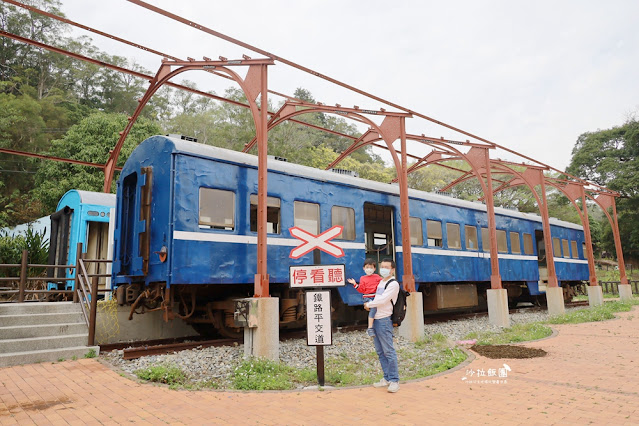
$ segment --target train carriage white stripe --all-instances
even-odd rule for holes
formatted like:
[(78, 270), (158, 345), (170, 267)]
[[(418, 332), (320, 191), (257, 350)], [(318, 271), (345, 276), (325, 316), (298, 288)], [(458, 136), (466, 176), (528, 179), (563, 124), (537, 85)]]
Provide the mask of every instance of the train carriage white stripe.
[[(219, 233), (198, 232), (180, 231), (174, 231), (174, 239), (178, 240), (220, 242), (246, 244), (257, 244), (257, 236), (236, 235)], [(267, 238), (267, 245), (295, 247), (298, 246), (303, 242), (298, 239), (290, 238), (280, 238), (271, 237)], [(333, 240), (330, 242), (344, 249), (365, 249), (364, 243), (356, 243), (337, 241)]]
[[(174, 231), (174, 240), (218, 242), (245, 244), (257, 244), (257, 236), (249, 236), (218, 233), (180, 231)], [(491, 255), (487, 252), (452, 250), (417, 247), (411, 247), (411, 253), (440, 256), (475, 257), (489, 259)], [(289, 238), (280, 238), (271, 237), (267, 238), (267, 245), (294, 247), (300, 245), (301, 241), (297, 239)], [(366, 246), (362, 243), (358, 243), (338, 241), (330, 241), (343, 249), (356, 250), (364, 250)], [(532, 255), (499, 254), (499, 259), (504, 259), (530, 261), (537, 261), (537, 257)], [(587, 264), (587, 260), (567, 258), (560, 258), (554, 257), (555, 262)], [(396, 246), (396, 251), (400, 254), (403, 250), (402, 246)]]

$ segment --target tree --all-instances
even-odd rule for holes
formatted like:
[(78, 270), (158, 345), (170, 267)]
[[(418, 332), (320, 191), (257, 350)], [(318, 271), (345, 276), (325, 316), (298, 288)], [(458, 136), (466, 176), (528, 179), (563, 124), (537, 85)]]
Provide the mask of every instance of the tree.
[[(585, 133), (580, 135), (572, 152), (572, 158), (567, 172), (619, 192), (621, 196), (616, 200), (622, 246), (624, 253), (634, 258), (639, 257), (639, 121), (630, 118), (625, 124), (609, 129)], [(612, 237), (606, 219), (603, 224), (603, 234), (602, 249), (615, 253)]]
[[(54, 156), (101, 164), (106, 163), (109, 153), (119, 138), (119, 132), (123, 130), (127, 123), (127, 116), (120, 114), (95, 113), (71, 128), (63, 138), (52, 142), (49, 154)], [(102, 191), (104, 179), (104, 174), (101, 169), (67, 163), (48, 161), (42, 161), (35, 178), (36, 186), (33, 192), (33, 196), (42, 201), (47, 212), (53, 212), (61, 196), (70, 189), (76, 189), (92, 191)], [(122, 166), (135, 147), (145, 139), (153, 135), (163, 133), (159, 125), (144, 118), (139, 118), (126, 139), (118, 159), (118, 166)]]

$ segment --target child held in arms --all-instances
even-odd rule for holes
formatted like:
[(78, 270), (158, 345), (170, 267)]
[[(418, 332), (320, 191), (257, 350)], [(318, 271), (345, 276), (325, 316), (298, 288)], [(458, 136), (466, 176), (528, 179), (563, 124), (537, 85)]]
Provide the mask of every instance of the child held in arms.
[[(363, 268), (365, 275), (360, 277), (360, 281), (358, 284), (354, 279), (350, 278), (347, 281), (354, 286), (355, 289), (363, 295), (364, 302), (371, 301), (375, 296), (377, 287), (382, 278), (377, 274), (375, 273), (376, 267), (376, 263), (373, 259), (367, 258), (364, 263)], [(371, 308), (369, 312), (367, 334), (373, 338), (375, 334), (373, 327), (373, 323), (377, 308)]]

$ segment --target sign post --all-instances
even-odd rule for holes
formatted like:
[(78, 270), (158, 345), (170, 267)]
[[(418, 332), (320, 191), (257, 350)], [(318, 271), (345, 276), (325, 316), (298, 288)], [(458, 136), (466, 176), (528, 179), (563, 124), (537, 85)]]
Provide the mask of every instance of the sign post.
[(345, 286), (345, 265), (307, 265), (305, 266), (291, 266), (289, 271), (291, 288), (305, 288), (309, 289), (305, 294), (307, 326), (307, 346), (316, 346), (317, 372), (319, 386), (324, 386), (325, 380), (324, 351), (323, 346), (332, 345), (331, 290), (320, 290), (320, 288)]
[[(307, 341), (307, 345), (316, 346), (317, 372), (319, 386), (324, 386), (325, 382), (324, 353), (323, 347), (332, 344), (331, 297), (331, 290), (317, 290), (319, 288), (345, 286), (345, 265), (340, 265), (319, 265), (291, 266), (289, 270), (290, 288), (310, 288), (314, 290), (306, 292)], [(302, 241), (300, 245), (291, 250), (289, 257), (293, 259), (297, 259), (316, 249), (320, 250), (337, 258), (345, 256), (342, 248), (329, 241), (342, 233), (343, 227), (336, 225), (318, 235), (314, 235), (298, 227), (289, 228), (290, 235)]]
[(307, 320), (307, 345), (312, 346), (316, 346), (317, 356), (317, 368), (318, 384), (323, 387), (325, 383), (324, 354), (323, 347), (332, 344), (332, 337), (330, 291), (327, 290), (323, 291), (306, 291)]

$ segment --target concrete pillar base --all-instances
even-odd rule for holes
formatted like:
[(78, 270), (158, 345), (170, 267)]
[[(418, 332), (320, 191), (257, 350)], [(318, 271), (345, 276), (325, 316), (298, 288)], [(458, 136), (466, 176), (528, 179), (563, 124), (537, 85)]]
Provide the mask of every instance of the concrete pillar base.
[(402, 323), (398, 328), (398, 335), (412, 342), (416, 342), (424, 336), (424, 324), (423, 301), (422, 293), (418, 291), (410, 292), (410, 296), (406, 299), (407, 307), (406, 316)]
[(507, 291), (506, 289), (487, 289), (487, 297), (489, 320), (490, 324), (502, 327), (509, 327), (510, 325)]
[(565, 312), (563, 288), (559, 287), (553, 287), (547, 286), (546, 291), (547, 306), (548, 314), (551, 316), (563, 315)]
[(587, 289), (588, 294), (589, 304), (591, 307), (601, 305), (603, 304), (603, 290), (601, 286), (597, 285), (595, 286), (589, 285)]
[(279, 299), (272, 297), (246, 299), (250, 301), (249, 316), (249, 325), (256, 325), (256, 327), (244, 327), (244, 353), (245, 357), (255, 357), (269, 359), (275, 361), (279, 361)]
[(629, 301), (633, 299), (631, 284), (621, 284), (618, 286), (620, 299), (622, 301)]

